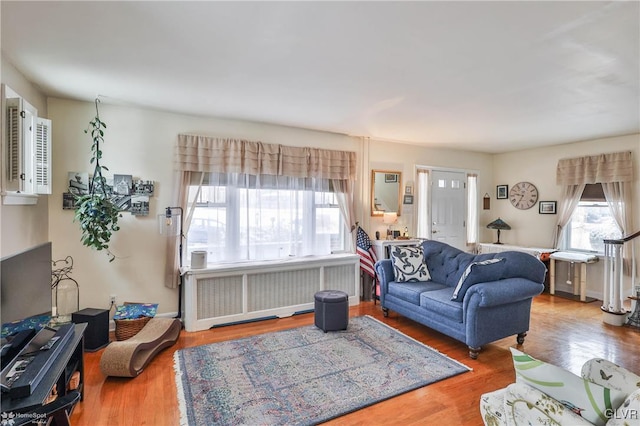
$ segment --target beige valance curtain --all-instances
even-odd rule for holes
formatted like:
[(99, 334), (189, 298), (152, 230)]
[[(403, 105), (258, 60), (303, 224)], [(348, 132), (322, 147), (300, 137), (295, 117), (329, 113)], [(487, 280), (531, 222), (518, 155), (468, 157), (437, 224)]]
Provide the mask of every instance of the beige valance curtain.
[(356, 154), (352, 152), (303, 147), (296, 147), (252, 141), (184, 134), (179, 134), (176, 148), (175, 159), (175, 169), (179, 171), (229, 173), (241, 173), (253, 175), (274, 175), (306, 178), (339, 179), (356, 180)]
[[(206, 173), (286, 176), (296, 178), (306, 178), (325, 179), (331, 181), (337, 196), (341, 213), (346, 224), (354, 224), (353, 187), (356, 176), (356, 156), (354, 152), (287, 146), (253, 141), (185, 134), (179, 134), (175, 152), (174, 167), (176, 172), (173, 205), (181, 206), (185, 214), (184, 222), (185, 234), (189, 228), (194, 205), (189, 206), (187, 198), (188, 185), (198, 182), (202, 184)], [(165, 278), (165, 287), (174, 288), (180, 284), (179, 257), (175, 247), (178, 241), (168, 238)], [(355, 251), (350, 246), (349, 251)]]
[[(605, 197), (618, 227), (623, 235), (631, 232), (632, 205), (631, 194), (631, 183), (633, 179), (633, 170), (632, 153), (628, 151), (572, 158), (559, 160), (557, 167), (557, 184), (562, 186), (563, 193), (559, 201), (557, 222), (554, 237), (554, 247), (560, 248), (564, 229), (571, 218), (587, 184), (601, 184)], [(630, 271), (630, 253), (625, 251), (624, 270), (627, 275)]]
[(580, 185), (598, 183), (625, 182), (629, 182), (633, 180), (633, 165), (630, 151), (572, 158), (559, 160), (557, 167), (557, 185)]

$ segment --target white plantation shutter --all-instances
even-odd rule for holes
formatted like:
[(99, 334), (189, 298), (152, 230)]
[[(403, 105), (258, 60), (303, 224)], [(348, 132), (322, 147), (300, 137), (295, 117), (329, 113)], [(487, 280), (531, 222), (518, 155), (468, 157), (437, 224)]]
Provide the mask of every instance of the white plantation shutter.
[(22, 145), (20, 142), (22, 139), (22, 126), (20, 122), (20, 99), (16, 98), (7, 99), (7, 189), (15, 191), (20, 190), (20, 176), (22, 172)]
[(51, 182), (51, 120), (36, 117), (35, 148), (35, 192), (39, 194), (51, 194), (52, 185)]
[(23, 99), (22, 104), (23, 108), (21, 112), (22, 124), (23, 129), (22, 132), (22, 169), (20, 178), (22, 182), (20, 191), (24, 193), (31, 194), (35, 194), (35, 138), (34, 125), (37, 114), (37, 110)]
[(37, 109), (6, 85), (2, 84), (0, 88), (0, 97), (4, 111), (2, 118), (5, 141), (2, 169), (2, 204), (25, 205), (35, 204), (38, 198), (36, 194), (52, 194), (51, 121), (47, 119), (39, 118)]

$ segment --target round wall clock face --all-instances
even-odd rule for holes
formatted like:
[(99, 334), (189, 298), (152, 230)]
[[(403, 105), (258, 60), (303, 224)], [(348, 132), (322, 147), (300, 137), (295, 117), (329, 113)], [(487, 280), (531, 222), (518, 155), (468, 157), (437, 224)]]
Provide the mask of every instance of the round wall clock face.
[(509, 192), (509, 199), (513, 206), (519, 209), (524, 210), (528, 209), (532, 207), (536, 204), (538, 197), (538, 192), (536, 187), (532, 183), (526, 182), (519, 182), (512, 187)]

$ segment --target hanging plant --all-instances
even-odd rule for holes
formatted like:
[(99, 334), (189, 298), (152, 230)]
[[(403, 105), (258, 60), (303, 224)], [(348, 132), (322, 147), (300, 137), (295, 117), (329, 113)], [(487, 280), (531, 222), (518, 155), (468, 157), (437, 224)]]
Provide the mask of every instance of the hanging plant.
[(100, 146), (104, 141), (104, 129), (106, 129), (106, 123), (100, 120), (98, 107), (99, 99), (95, 98), (96, 116), (89, 124), (89, 128), (84, 131), (91, 134), (92, 142), (90, 163), (94, 165), (94, 172), (89, 181), (88, 194), (75, 196), (75, 214), (74, 221), (79, 222), (82, 234), (81, 241), (86, 246), (98, 250), (105, 250), (112, 262), (116, 258), (109, 249), (109, 243), (113, 233), (119, 230), (118, 219), (121, 215), (119, 209), (108, 195), (106, 181), (102, 174), (103, 170), (108, 171), (107, 167), (101, 165), (102, 151)]

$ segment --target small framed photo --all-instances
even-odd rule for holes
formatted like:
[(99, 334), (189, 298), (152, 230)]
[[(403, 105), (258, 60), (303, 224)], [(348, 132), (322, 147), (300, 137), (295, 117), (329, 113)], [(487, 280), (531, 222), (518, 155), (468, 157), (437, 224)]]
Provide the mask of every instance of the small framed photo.
[(556, 214), (556, 210), (557, 202), (555, 201), (540, 201), (539, 204), (539, 214)]
[(507, 199), (508, 197), (508, 185), (497, 185), (496, 190), (496, 198), (499, 199)]
[(70, 192), (66, 192), (61, 195), (63, 195), (62, 202), (62, 208), (65, 210), (74, 210), (75, 208), (75, 203), (76, 195)]
[(413, 199), (414, 199), (413, 195), (404, 195), (403, 204), (413, 204)]
[(412, 187), (410, 185), (406, 185), (408, 186), (405, 186), (405, 194), (407, 195), (411, 195), (412, 193)]
[(398, 182), (398, 174), (394, 173), (385, 173), (385, 183), (394, 183)]

